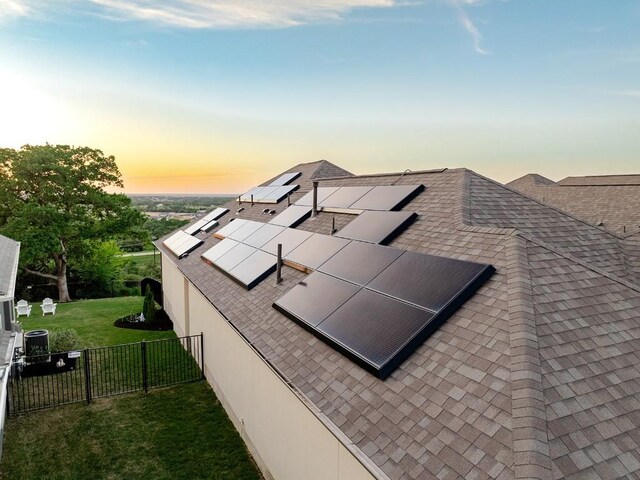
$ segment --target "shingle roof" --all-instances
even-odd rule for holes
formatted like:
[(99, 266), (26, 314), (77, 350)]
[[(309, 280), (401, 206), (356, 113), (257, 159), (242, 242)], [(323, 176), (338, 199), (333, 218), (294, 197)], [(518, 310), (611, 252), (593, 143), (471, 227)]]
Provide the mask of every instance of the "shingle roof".
[(592, 224), (600, 225), (620, 236), (626, 236), (640, 232), (640, 175), (603, 176), (581, 177), (568, 177), (556, 183), (549, 183), (537, 182), (533, 180), (534, 175), (527, 175), (511, 182), (506, 185), (519, 192), (572, 214)]
[(626, 175), (605, 175), (585, 176), (567, 177), (557, 182), (559, 185), (568, 186), (614, 186), (631, 185), (640, 186), (640, 174), (630, 174)]
[[(320, 186), (425, 184), (426, 189), (402, 209), (419, 213), (418, 219), (392, 242), (392, 247), (492, 264), (497, 270), (493, 277), (383, 382), (369, 374), (272, 308), (271, 304), (306, 275), (285, 266), (283, 283), (277, 286), (271, 276), (249, 292), (200, 259), (200, 254), (219, 241), (210, 235), (202, 235), (206, 243), (187, 258), (171, 260), (284, 376), (390, 478), (547, 478), (586, 473), (605, 479), (610, 472), (640, 472), (640, 403), (636, 398), (640, 391), (640, 343), (639, 288), (640, 248), (606, 231), (558, 211), (470, 171), (459, 169), (428, 172), (335, 178), (322, 181)], [(328, 234), (334, 217), (338, 230), (354, 217), (323, 212), (297, 228)], [(302, 171), (294, 201), (310, 189), (315, 163), (292, 167), (291, 171)], [(246, 209), (236, 216), (237, 204), (229, 203), (230, 215), (268, 222), (261, 205), (242, 204)], [(273, 208), (279, 212), (286, 208), (286, 201)]]
[(16, 272), (18, 264), (20, 243), (4, 236), (0, 235), (0, 297), (12, 297), (14, 294)]

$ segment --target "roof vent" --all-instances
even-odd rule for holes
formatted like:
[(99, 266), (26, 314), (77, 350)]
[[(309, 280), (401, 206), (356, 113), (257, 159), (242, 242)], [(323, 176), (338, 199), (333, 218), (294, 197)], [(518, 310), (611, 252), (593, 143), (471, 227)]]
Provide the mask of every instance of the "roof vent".
[(269, 215), (274, 215), (276, 214), (276, 210), (269, 210)]
[(262, 214), (267, 214), (271, 211), (270, 210), (269, 208), (265, 208), (264, 210), (263, 208)]
[(241, 207), (237, 209), (237, 213), (239, 213), (243, 211), (244, 211), (244, 207)]

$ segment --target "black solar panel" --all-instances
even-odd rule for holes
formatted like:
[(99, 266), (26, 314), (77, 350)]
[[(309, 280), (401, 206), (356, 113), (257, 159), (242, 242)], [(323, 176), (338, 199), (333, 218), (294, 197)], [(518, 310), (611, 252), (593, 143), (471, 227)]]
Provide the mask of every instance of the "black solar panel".
[[(317, 197), (318, 205), (324, 201), (331, 195), (337, 191), (340, 187), (318, 187), (318, 192)], [(294, 203), (297, 205), (308, 206), (313, 206), (313, 191), (310, 191), (302, 197)]]
[(241, 227), (236, 229), (227, 236), (227, 238), (241, 242), (261, 228), (265, 224), (260, 222), (250, 221), (246, 221)]
[(285, 255), (286, 260), (311, 269), (315, 269), (338, 252), (350, 242), (344, 239), (320, 234), (314, 234), (293, 250)]
[(362, 289), (343, 304), (333, 313), (317, 326), (317, 330), (345, 353), (353, 358), (362, 366), (383, 377), (389, 374), (407, 355), (402, 355), (404, 347), (411, 347), (411, 342), (421, 330), (428, 326), (434, 314), (369, 290)]
[(202, 257), (211, 262), (215, 262), (218, 258), (225, 254), (230, 250), (235, 247), (239, 243), (229, 239), (224, 239), (212, 247), (202, 254)]
[(244, 260), (228, 272), (229, 275), (250, 290), (259, 283), (276, 269), (276, 257), (265, 252), (257, 250)]
[(275, 180), (268, 185), (270, 186), (282, 186), (286, 185), (301, 175), (301, 172), (290, 172), (292, 173), (287, 173), (282, 175)]
[(318, 272), (313, 272), (273, 304), (276, 309), (307, 327), (315, 327), (327, 317), (361, 288), (354, 285)]
[(373, 243), (382, 244), (386, 244), (407, 228), (414, 220), (417, 216), (417, 214), (410, 212), (380, 211), (365, 211), (359, 215), (336, 234), (336, 236)]
[(336, 208), (347, 209), (359, 199), (374, 188), (370, 186), (365, 186), (363, 187), (340, 187), (337, 191), (321, 202), (319, 202), (319, 205), (324, 208)]
[(230, 234), (245, 224), (248, 220), (240, 219), (236, 219), (232, 221), (230, 219), (228, 224), (220, 229), (214, 233), (214, 236), (218, 238), (226, 238)]
[(279, 225), (285, 227), (293, 228), (297, 226), (310, 216), (312, 208), (311, 207), (296, 205), (292, 205), (271, 220), (270, 220), (269, 224)]
[(300, 185), (286, 185), (284, 186), (273, 186), (257, 187), (253, 188), (241, 196), (240, 199), (243, 202), (250, 202), (253, 195), (253, 203), (278, 203), (282, 200), (287, 197), (288, 194), (298, 189)]
[(277, 244), (282, 243), (282, 255), (285, 256), (299, 245), (310, 237), (313, 233), (300, 230), (290, 229), (285, 229), (284, 231), (265, 244), (261, 249), (272, 254), (277, 255)]
[(318, 268), (319, 271), (353, 282), (359, 285), (365, 285), (369, 282), (402, 254), (404, 251), (393, 248), (380, 246), (357, 241), (352, 241)]
[(386, 211), (399, 210), (424, 189), (424, 185), (400, 185), (396, 186), (377, 186), (349, 207), (357, 210), (375, 210)]
[(257, 251), (256, 249), (247, 245), (239, 243), (237, 245), (213, 261), (214, 265), (225, 271), (230, 271), (240, 263), (249, 257), (253, 253)]
[(368, 284), (366, 287), (434, 311), (439, 311), (472, 285), (476, 279), (486, 273), (491, 274), (495, 270), (491, 266), (442, 257), (406, 251), (395, 261)]
[(243, 243), (254, 247), (259, 248), (266, 244), (266, 243), (277, 235), (283, 232), (285, 228), (280, 226), (268, 224), (264, 224), (263, 226), (254, 233), (243, 240)]

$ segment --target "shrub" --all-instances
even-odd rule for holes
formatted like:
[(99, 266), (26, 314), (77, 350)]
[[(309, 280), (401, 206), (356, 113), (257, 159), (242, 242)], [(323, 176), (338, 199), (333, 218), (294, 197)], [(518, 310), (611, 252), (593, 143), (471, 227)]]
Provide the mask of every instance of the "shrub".
[(49, 348), (52, 353), (66, 352), (82, 348), (80, 338), (75, 330), (71, 329), (66, 330), (52, 331), (49, 334)]
[(155, 300), (154, 300), (152, 291), (149, 285), (147, 285), (143, 307), (143, 313), (145, 322), (149, 324), (153, 324), (155, 319), (156, 309)]

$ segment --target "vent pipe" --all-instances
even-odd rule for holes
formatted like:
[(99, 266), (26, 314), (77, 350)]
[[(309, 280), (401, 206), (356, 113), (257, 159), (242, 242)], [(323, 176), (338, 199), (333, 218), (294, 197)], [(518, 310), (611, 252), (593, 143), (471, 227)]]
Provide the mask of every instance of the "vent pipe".
[(238, 196), (237, 200), (238, 202), (238, 204), (242, 204), (241, 196)]
[(330, 235), (332, 235), (336, 232), (335, 223), (335, 217), (332, 217), (332, 226), (331, 228)]
[(287, 196), (287, 206), (288, 208), (291, 204), (290, 197), (291, 199), (291, 195), (290, 192)]
[(254, 196), (255, 195), (251, 194), (251, 206), (254, 206)]
[(280, 284), (282, 281), (281, 269), (282, 263), (282, 244), (278, 242), (277, 247), (277, 255), (276, 276), (276, 284)]
[(314, 217), (317, 215), (318, 211), (317, 195), (318, 193), (318, 181), (313, 181), (313, 196), (312, 213), (312, 217)]

